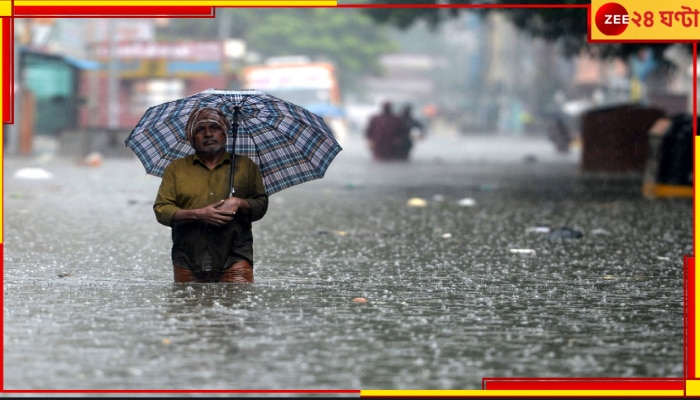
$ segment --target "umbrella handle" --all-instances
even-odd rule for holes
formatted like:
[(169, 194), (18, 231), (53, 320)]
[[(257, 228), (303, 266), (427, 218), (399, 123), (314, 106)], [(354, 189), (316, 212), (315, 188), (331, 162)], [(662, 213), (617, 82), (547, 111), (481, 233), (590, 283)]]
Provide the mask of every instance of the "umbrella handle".
[(229, 193), (229, 197), (233, 197), (235, 192), (234, 183), (235, 155), (235, 150), (237, 133), (238, 129), (238, 115), (240, 110), (239, 106), (234, 107), (234, 112), (231, 131), (232, 133), (232, 140), (233, 144), (231, 152), (231, 163), (230, 178)]

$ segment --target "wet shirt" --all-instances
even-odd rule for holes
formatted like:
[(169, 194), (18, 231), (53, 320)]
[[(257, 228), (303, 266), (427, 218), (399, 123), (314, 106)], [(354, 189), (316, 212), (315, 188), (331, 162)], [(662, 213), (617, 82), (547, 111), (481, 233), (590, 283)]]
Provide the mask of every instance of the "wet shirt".
[(365, 133), (366, 138), (381, 146), (391, 147), (401, 145), (408, 137), (408, 130), (402, 118), (392, 115), (382, 114), (371, 117)]
[(228, 197), (231, 158), (229, 154), (225, 154), (214, 169), (210, 171), (196, 154), (173, 161), (165, 170), (153, 208), (158, 222), (172, 228), (172, 261), (174, 265), (187, 267), (194, 271), (203, 270), (222, 271), (233, 263), (245, 258), (253, 265), (253, 245), (252, 222), (261, 219), (267, 211), (268, 199), (258, 167), (247, 156), (235, 155), (234, 188), (234, 196), (246, 199), (250, 205), (250, 214), (246, 216), (236, 216), (233, 221), (220, 227), (196, 222), (185, 223), (173, 226), (172, 222), (175, 212), (181, 209), (196, 209), (215, 203)]

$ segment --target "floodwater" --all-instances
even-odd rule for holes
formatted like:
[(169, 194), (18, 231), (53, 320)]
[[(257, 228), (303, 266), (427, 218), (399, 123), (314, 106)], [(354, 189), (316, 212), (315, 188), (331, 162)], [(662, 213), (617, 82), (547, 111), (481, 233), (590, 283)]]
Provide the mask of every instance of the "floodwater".
[[(494, 141), (478, 136), (435, 136), (417, 144), (411, 163), (373, 163), (359, 138), (350, 136), (325, 177), (272, 195), (267, 216), (254, 225), (256, 260), (254, 285), (173, 284), (169, 258), (170, 230), (156, 222), (151, 205), (160, 180), (146, 175), (136, 159), (107, 159), (99, 166), (80, 165), (76, 160), (46, 157), (5, 158), (4, 175), (4, 390), (209, 390), (478, 389), (486, 377), (683, 377), (683, 256), (692, 254), (693, 205), (691, 199), (643, 199), (640, 194), (640, 177), (627, 174), (584, 174), (578, 169), (578, 152), (560, 156), (544, 138), (499, 137)], [(547, 232), (564, 226), (582, 233), (580, 238), (551, 240)], [(50, 172), (47, 179), (16, 176), (20, 173)]]

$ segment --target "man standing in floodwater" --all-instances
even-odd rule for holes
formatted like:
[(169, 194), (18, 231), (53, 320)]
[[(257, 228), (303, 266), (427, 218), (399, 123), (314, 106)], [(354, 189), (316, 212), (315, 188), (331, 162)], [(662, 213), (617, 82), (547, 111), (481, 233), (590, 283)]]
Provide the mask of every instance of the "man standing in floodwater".
[(227, 133), (230, 126), (226, 118), (220, 111), (210, 108), (193, 109), (186, 126), (187, 137), (196, 153), (177, 160), (166, 166), (153, 208), (158, 222), (172, 228), (172, 259), (175, 282), (230, 282), (253, 283), (253, 245), (252, 222), (261, 219), (267, 211), (268, 199), (259, 168), (250, 158), (235, 154), (235, 196), (230, 196), (229, 186), (232, 157), (226, 150)]

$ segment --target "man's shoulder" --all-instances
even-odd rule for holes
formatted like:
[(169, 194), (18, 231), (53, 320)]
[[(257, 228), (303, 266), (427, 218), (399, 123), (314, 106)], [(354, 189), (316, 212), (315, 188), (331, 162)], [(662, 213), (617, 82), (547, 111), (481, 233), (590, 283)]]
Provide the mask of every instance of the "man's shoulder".
[(195, 154), (191, 154), (172, 161), (166, 168), (175, 169), (179, 168), (183, 166), (191, 165)]
[(245, 155), (239, 154), (235, 154), (236, 162), (243, 160), (243, 162), (248, 162), (253, 163), (252, 159), (249, 157)]
[(235, 154), (235, 161), (236, 165), (246, 169), (255, 169), (259, 170), (260, 168), (257, 163), (255, 163), (250, 157), (243, 155), (239, 154)]

